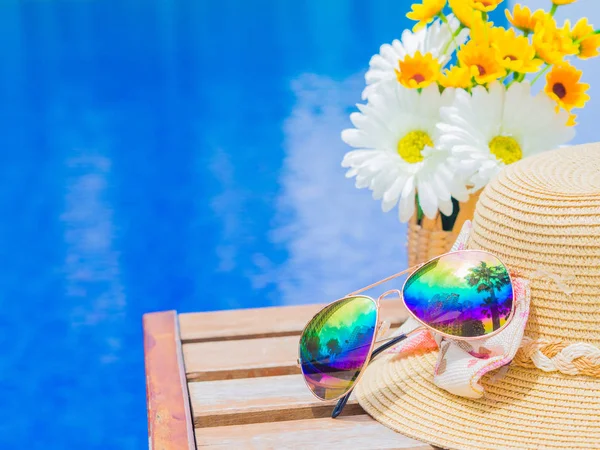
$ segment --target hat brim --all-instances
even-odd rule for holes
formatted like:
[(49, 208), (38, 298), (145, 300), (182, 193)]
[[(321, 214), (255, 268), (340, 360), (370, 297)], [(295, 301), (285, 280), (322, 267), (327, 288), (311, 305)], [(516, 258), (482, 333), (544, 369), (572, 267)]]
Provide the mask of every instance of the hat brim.
[(511, 366), (504, 377), (484, 376), (482, 382), (486, 395), (480, 399), (470, 399), (453, 395), (433, 384), (433, 374), (438, 352), (407, 356), (384, 354), (371, 363), (356, 388), (356, 395), (361, 406), (377, 421), (406, 436), (447, 449), (473, 450), (492, 449), (600, 449), (600, 379), (544, 372), (540, 370)]

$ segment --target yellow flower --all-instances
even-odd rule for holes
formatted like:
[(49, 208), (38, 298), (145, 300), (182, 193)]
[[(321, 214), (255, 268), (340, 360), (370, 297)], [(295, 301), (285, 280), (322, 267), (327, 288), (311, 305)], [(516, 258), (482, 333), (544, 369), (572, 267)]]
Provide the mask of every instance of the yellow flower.
[(544, 60), (547, 64), (557, 64), (561, 63), (566, 55), (571, 55), (576, 54), (578, 50), (570, 36), (564, 29), (558, 29), (556, 23), (552, 17), (548, 17), (537, 23), (534, 32), (532, 40), (533, 45), (539, 57)]
[(419, 22), (413, 27), (413, 31), (417, 31), (424, 27), (434, 19), (443, 9), (446, 3), (446, 0), (423, 0), (423, 4), (413, 4), (411, 8), (412, 11), (406, 14), (406, 17), (410, 19)]
[(501, 38), (492, 42), (492, 46), (496, 49), (497, 58), (501, 65), (506, 69), (514, 72), (523, 73), (529, 73), (538, 71), (543, 61), (536, 58), (536, 51), (525, 36), (516, 36), (514, 33), (508, 34)]
[(478, 45), (472, 40), (460, 49), (457, 56), (462, 66), (468, 68), (478, 84), (486, 84), (499, 78), (505, 76), (506, 72), (502, 66), (497, 60), (496, 54), (495, 50), (489, 47)]
[(443, 87), (448, 88), (459, 88), (466, 89), (474, 86), (472, 81), (473, 77), (470, 70), (466, 67), (461, 67), (456, 65), (451, 68), (445, 71), (446, 72), (440, 77), (439, 82)]
[(553, 4), (558, 6), (563, 5), (575, 3), (578, 0), (552, 0)]
[(576, 46), (578, 47), (577, 56), (582, 59), (588, 59), (600, 55), (598, 49), (600, 46), (600, 35), (594, 33), (594, 29), (592, 25), (588, 24), (588, 18), (581, 18), (571, 30), (570, 20), (566, 20), (563, 29), (564, 32), (570, 34), (571, 38)]
[(552, 71), (546, 75), (546, 81), (545, 92), (553, 99), (557, 102), (557, 110), (559, 106), (570, 112), (574, 108), (583, 108), (585, 104), (590, 98), (585, 92), (589, 88), (589, 84), (579, 82), (582, 72), (568, 63), (553, 67)]
[(483, 12), (489, 12), (495, 9), (503, 0), (472, 0), (473, 6), (473, 8)]
[(449, 5), (456, 18), (466, 27), (471, 28), (472, 24), (474, 20), (482, 17), (481, 12), (473, 8), (473, 0), (448, 0)]
[(513, 29), (506, 29), (502, 27), (494, 27), (492, 23), (486, 21), (481, 18), (477, 18), (473, 20), (470, 32), (471, 41), (472, 41), (481, 46), (490, 46), (495, 42), (516, 36)]
[(568, 115), (570, 116), (569, 117), (566, 123), (567, 126), (571, 126), (572, 127), (577, 125), (576, 118), (577, 120), (577, 115), (572, 113)]
[(536, 25), (540, 20), (544, 20), (548, 14), (543, 9), (539, 9), (532, 13), (528, 7), (516, 4), (511, 15), (510, 10), (505, 10), (505, 14), (508, 21), (516, 28), (526, 33), (530, 33), (534, 31)]
[(439, 61), (430, 53), (423, 55), (418, 51), (412, 56), (406, 56), (403, 60), (399, 61), (399, 70), (396, 70), (397, 80), (404, 86), (408, 88), (423, 88), (436, 81), (439, 76), (441, 68)]

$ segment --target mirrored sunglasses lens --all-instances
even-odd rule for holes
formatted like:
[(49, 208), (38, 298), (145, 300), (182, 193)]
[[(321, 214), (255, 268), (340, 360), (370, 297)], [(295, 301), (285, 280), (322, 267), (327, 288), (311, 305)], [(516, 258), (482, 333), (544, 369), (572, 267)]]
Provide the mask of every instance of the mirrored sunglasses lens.
[(488, 335), (503, 327), (511, 314), (513, 302), (513, 290), (508, 270), (498, 258), (486, 252), (474, 251), (463, 251), (444, 255), (429, 262), (413, 273), (406, 281), (403, 292), (404, 301), (408, 309), (421, 321), (440, 332), (459, 337), (474, 337)]
[(301, 368), (308, 386), (315, 395), (324, 400), (333, 399), (341, 396), (350, 390), (358, 377), (363, 366), (369, 355), (374, 338), (377, 318), (377, 310), (375, 302), (367, 297), (358, 296), (341, 300), (330, 305), (313, 318), (306, 328), (300, 340), (300, 358)]

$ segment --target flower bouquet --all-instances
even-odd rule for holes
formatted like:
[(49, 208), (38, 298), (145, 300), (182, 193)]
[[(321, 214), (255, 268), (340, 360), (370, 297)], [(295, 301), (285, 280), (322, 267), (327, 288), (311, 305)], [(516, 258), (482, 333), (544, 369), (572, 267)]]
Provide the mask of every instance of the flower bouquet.
[[(558, 7), (577, 0), (553, 0), (548, 11), (540, 9), (535, 12), (518, 4), (504, 13), (510, 26), (496, 26), (487, 15), (501, 4), (503, 0), (424, 0), (414, 5), (406, 17), (417, 22), (412, 31), (405, 30), (400, 39), (381, 46), (380, 52), (372, 57), (365, 77), (367, 86), (361, 94), (366, 103), (357, 105), (359, 111), (349, 116), (355, 128), (342, 131), (342, 139), (355, 149), (345, 155), (341, 166), (348, 168), (347, 177), (355, 177), (356, 188), (369, 188), (386, 213), (397, 206), (400, 222), (408, 222), (409, 263), (413, 264), (447, 251), (464, 220), (471, 218), (478, 191), (504, 166), (536, 153), (553, 149), (574, 138), (576, 119), (573, 110), (584, 106), (589, 97), (586, 92), (590, 85), (580, 82), (582, 73), (568, 62), (568, 57), (589, 58), (599, 56), (600, 36), (585, 17), (573, 25), (567, 20), (561, 28), (553, 17)], [(531, 88), (545, 75), (546, 86), (536, 92)]]

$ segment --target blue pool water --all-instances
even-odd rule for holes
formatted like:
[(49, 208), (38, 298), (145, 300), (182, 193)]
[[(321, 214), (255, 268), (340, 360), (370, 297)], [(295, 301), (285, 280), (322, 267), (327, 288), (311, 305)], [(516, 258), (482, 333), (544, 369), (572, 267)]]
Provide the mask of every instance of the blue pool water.
[(302, 1), (232, 0), (4, 0), (0, 2), (0, 180), (3, 188), (0, 194), (0, 254), (3, 264), (0, 276), (0, 449), (134, 449), (147, 447), (141, 320), (144, 312), (173, 309), (183, 312), (327, 301), (404, 267), (404, 230), (393, 213), (384, 216), (366, 191), (357, 191), (338, 166), (345, 149), (338, 136), (362, 88), (362, 78), (370, 56), (406, 28), (406, 4), (397, 0), (306, 0)]

